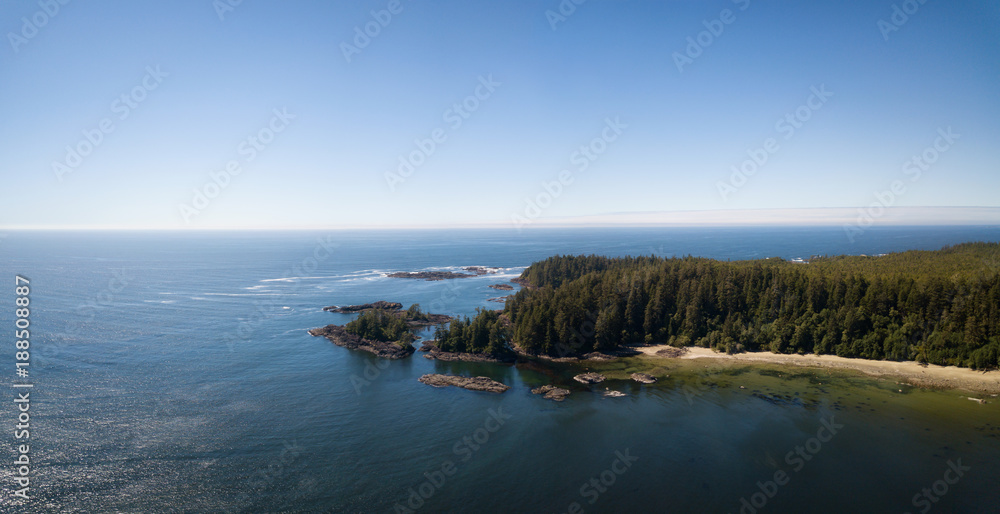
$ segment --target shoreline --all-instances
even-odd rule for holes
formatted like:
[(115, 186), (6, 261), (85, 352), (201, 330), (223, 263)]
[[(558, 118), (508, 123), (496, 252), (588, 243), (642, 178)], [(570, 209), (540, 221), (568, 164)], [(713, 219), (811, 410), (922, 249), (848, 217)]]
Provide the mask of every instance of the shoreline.
[(665, 345), (635, 347), (645, 358), (668, 359), (711, 359), (734, 363), (762, 363), (820, 368), (854, 370), (873, 377), (891, 377), (898, 378), (912, 385), (925, 388), (955, 389), (989, 394), (995, 396), (1000, 395), (1000, 371), (983, 372), (954, 366), (922, 365), (914, 361), (897, 362), (847, 358), (831, 355), (820, 355), (776, 354), (769, 352), (752, 352), (730, 355), (699, 347), (688, 347), (683, 355), (676, 357), (663, 357), (655, 352), (672, 347)]

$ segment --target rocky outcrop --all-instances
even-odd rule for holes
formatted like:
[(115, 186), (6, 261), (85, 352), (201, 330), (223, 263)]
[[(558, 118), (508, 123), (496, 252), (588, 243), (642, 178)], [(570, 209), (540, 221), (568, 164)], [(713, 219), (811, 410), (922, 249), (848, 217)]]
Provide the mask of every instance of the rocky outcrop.
[(642, 373), (632, 373), (631, 376), (632, 380), (644, 384), (651, 384), (657, 381), (656, 377), (648, 374)]
[(310, 335), (325, 338), (337, 345), (348, 349), (365, 351), (386, 359), (400, 359), (410, 356), (415, 350), (413, 346), (408, 344), (403, 346), (393, 342), (385, 342), (369, 340), (347, 332), (343, 326), (333, 325), (307, 331)]
[(476, 276), (470, 274), (450, 272), (436, 272), (398, 272), (389, 274), (388, 277), (393, 278), (416, 279), (420, 279), (430, 281), (437, 281), (464, 278), (470, 278)]
[(510, 291), (514, 290), (514, 287), (508, 284), (495, 284), (487, 286), (493, 289), (499, 290)]
[(613, 390), (606, 390), (603, 394), (604, 397), (610, 397), (614, 398), (619, 397), (623, 397), (627, 396), (627, 394), (619, 391)]
[(558, 401), (562, 401), (572, 392), (569, 390), (550, 385), (546, 385), (531, 390), (532, 394), (539, 394), (543, 395), (543, 398)]
[(536, 288), (527, 281), (529, 280), (519, 277), (510, 280), (510, 282), (521, 286), (525, 288), (532, 289)]
[(659, 356), (671, 358), (677, 358), (682, 356), (688, 352), (687, 348), (672, 348), (665, 348), (657, 351), (655, 355)]
[(433, 374), (427, 374), (420, 377), (419, 382), (436, 387), (444, 387), (453, 386), (471, 390), (498, 393), (502, 393), (510, 389), (509, 386), (485, 377), (465, 377), (449, 375)]
[(472, 273), (476, 276), (480, 276), (490, 274), (495, 274), (500, 270), (497, 268), (491, 268), (479, 266), (475, 266), (471, 267), (466, 267), (462, 270), (467, 271)]
[(602, 382), (607, 378), (602, 375), (597, 373), (590, 372), (588, 373), (580, 374), (574, 377), (574, 380), (584, 384), (594, 384)]
[(335, 313), (340, 313), (349, 314), (361, 312), (368, 310), (377, 309), (392, 311), (402, 310), (402, 303), (382, 301), (376, 301), (376, 302), (358, 305), (342, 306), (334, 306), (324, 307), (323, 311)]
[(476, 277), (496, 273), (497, 269), (476, 266), (463, 268), (463, 270), (469, 273), (459, 273), (448, 271), (431, 271), (409, 272), (398, 272), (386, 275), (391, 278), (420, 279), (430, 281), (437, 281), (464, 278)]

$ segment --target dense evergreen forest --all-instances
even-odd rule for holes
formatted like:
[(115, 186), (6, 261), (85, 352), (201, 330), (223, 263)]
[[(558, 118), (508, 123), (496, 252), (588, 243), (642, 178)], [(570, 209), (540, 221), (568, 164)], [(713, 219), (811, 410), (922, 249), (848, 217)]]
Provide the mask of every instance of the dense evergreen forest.
[(394, 342), (402, 346), (410, 345), (416, 338), (413, 332), (414, 323), (425, 322), (431, 319), (430, 315), (421, 310), (419, 304), (413, 304), (407, 311), (392, 311), (384, 309), (369, 309), (364, 311), (355, 319), (350, 322), (344, 327), (347, 332), (369, 340), (385, 342)]
[(480, 310), (475, 318), (459, 320), (437, 330), (438, 345), (445, 350), (497, 354), (514, 351), (555, 356), (579, 355), (634, 344), (698, 345), (728, 352), (759, 351), (827, 354), (872, 359), (911, 360), (984, 369), (997, 368), (1000, 351), (1000, 243), (969, 243), (932, 251), (914, 251), (878, 256), (813, 257), (809, 263), (795, 263), (778, 259), (726, 262), (702, 258), (558, 256), (533, 264), (521, 276), (532, 286), (517, 293), (501, 312)]

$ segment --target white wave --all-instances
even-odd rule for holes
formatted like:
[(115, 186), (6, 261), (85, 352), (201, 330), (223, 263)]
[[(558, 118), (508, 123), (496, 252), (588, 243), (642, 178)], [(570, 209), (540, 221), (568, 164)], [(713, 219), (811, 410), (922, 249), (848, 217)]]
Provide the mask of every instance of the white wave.
[(289, 293), (203, 293), (204, 295), (209, 296), (216, 296), (239, 297), (245, 297), (268, 296), (284, 296)]

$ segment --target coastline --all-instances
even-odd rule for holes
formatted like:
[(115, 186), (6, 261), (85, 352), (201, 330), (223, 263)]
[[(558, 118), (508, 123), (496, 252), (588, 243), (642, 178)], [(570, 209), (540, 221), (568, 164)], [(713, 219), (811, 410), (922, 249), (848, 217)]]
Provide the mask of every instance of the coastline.
[(708, 348), (688, 347), (683, 355), (676, 357), (656, 356), (656, 352), (671, 347), (667, 345), (634, 348), (642, 353), (644, 358), (667, 359), (712, 359), (735, 363), (764, 363), (796, 366), (853, 370), (873, 377), (895, 377), (918, 387), (931, 388), (956, 389), (988, 394), (993, 396), (1000, 395), (1000, 370), (984, 372), (952, 366), (929, 365), (925, 367), (914, 361), (896, 362), (847, 358), (831, 355), (820, 355), (776, 354), (769, 352), (753, 352), (730, 355), (716, 352)]

